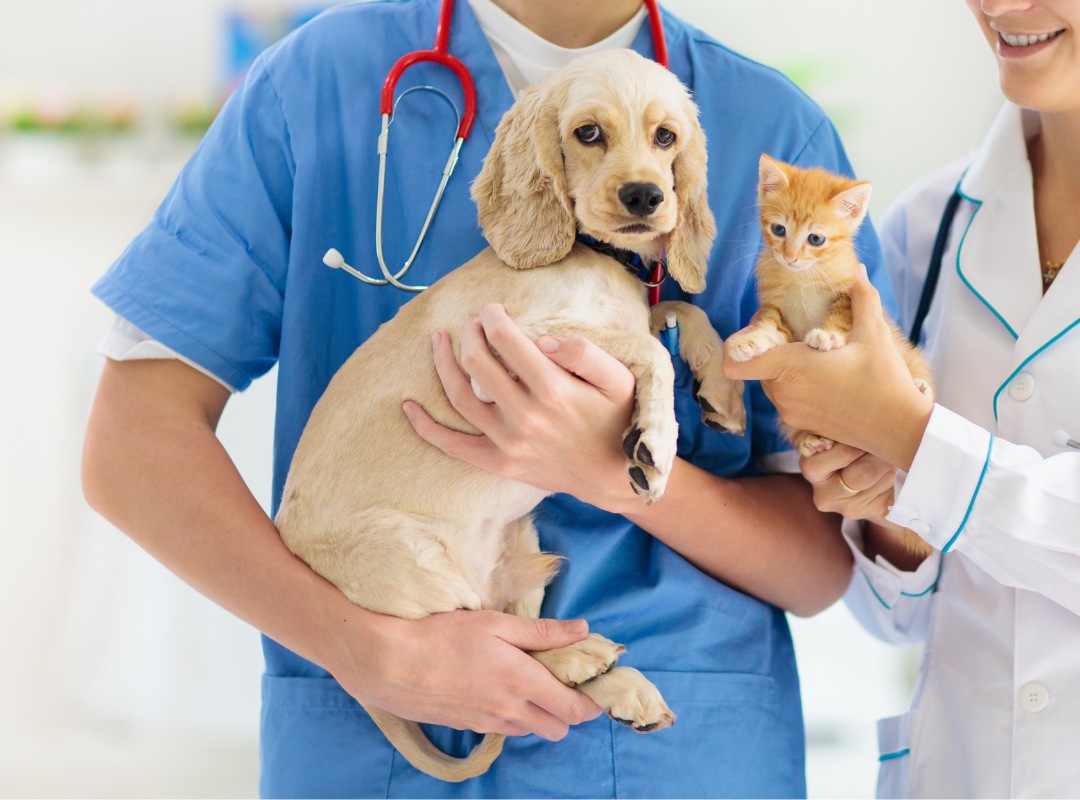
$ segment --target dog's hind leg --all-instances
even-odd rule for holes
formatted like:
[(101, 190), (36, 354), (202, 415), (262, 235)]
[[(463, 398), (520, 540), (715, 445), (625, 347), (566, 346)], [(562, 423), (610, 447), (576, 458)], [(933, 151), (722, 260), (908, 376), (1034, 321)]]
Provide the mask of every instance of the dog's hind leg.
[(408, 619), (420, 619), (431, 614), (461, 609), (481, 610), (484, 602), (477, 587), (470, 584), (454, 551), (447, 546), (453, 532), (441, 530), (447, 523), (388, 509), (365, 509), (350, 515), (340, 528), (328, 531), (313, 541), (286, 541), (291, 550), (310, 564), (315, 571), (334, 584), (353, 602), (369, 610)]
[(688, 303), (677, 301), (666, 301), (653, 307), (651, 311), (651, 330), (656, 336), (665, 325), (668, 314), (674, 314), (678, 323), (680, 355), (693, 372), (693, 396), (702, 409), (702, 421), (715, 430), (741, 435), (745, 432), (746, 420), (742, 381), (728, 379), (723, 373), (724, 343), (703, 310)]
[[(586, 682), (607, 671), (625, 650), (624, 646), (617, 644), (598, 634), (590, 633), (585, 639), (570, 646), (544, 651), (533, 651), (529, 653), (566, 685), (573, 687)], [(511, 522), (504, 533), (508, 546), (500, 569), (506, 581), (510, 576), (523, 576), (530, 573), (539, 574), (536, 568), (550, 567), (552, 555), (540, 551), (536, 528), (528, 517)], [(541, 583), (533, 585), (519, 580), (513, 588), (521, 593), (506, 605), (504, 612), (528, 618), (539, 618), (545, 587), (551, 576), (545, 576)], [(510, 588), (509, 584), (504, 583), (504, 588)]]

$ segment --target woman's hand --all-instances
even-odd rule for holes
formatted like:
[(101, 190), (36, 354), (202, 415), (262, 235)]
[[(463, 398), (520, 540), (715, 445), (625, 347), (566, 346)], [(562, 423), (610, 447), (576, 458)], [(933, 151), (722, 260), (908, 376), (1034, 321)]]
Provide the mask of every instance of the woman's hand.
[(837, 442), (831, 449), (800, 459), (800, 470), (813, 489), (814, 504), (821, 511), (840, 514), (848, 519), (861, 519), (882, 522), (893, 502), (896, 468), (877, 457), (853, 447)]
[(731, 378), (758, 379), (785, 422), (799, 430), (808, 430), (877, 455), (894, 466), (909, 469), (934, 405), (915, 385), (894, 343), (892, 329), (881, 308), (880, 297), (862, 269), (850, 291), (854, 324), (846, 345), (830, 351), (818, 351), (801, 342), (781, 345), (741, 363), (725, 355), (725, 373)]
[(599, 507), (617, 511), (623, 503), (640, 502), (631, 491), (624, 471), (626, 457), (620, 445), (630, 419), (635, 385), (633, 376), (625, 366), (587, 340), (543, 337), (534, 344), (498, 304), (485, 306), (479, 319), (464, 328), (461, 343), (461, 362), (480, 394), (493, 402), (482, 402), (455, 358), (448, 334), (438, 331), (433, 338), (435, 366), (449, 401), (462, 416), (482, 433), (478, 436), (453, 431), (435, 422), (418, 404), (407, 400), (403, 409), (419, 436), (449, 455), (506, 478), (518, 480), (552, 492), (566, 492)]

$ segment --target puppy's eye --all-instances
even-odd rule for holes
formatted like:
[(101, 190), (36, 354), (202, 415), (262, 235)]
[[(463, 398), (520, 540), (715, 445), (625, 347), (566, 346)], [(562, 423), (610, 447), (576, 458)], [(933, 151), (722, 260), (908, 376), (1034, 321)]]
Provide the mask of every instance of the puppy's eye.
[(818, 247), (822, 246), (826, 241), (825, 237), (815, 233), (811, 233), (807, 238), (807, 240), (811, 246)]
[(782, 225), (775, 223), (771, 225), (770, 229), (773, 234), (779, 237), (785, 236), (786, 232), (786, 228)]
[(668, 148), (676, 141), (676, 134), (672, 131), (662, 127), (657, 129), (654, 138), (656, 144), (662, 148)]
[(574, 132), (579, 141), (585, 144), (593, 144), (602, 141), (602, 133), (600, 127), (594, 124), (580, 126)]

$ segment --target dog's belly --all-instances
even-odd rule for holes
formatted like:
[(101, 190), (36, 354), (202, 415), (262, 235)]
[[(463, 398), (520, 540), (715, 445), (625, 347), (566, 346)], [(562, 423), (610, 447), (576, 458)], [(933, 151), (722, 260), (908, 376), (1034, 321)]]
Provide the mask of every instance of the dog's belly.
[[(288, 547), (363, 606), (405, 617), (452, 607), (501, 608), (528, 580), (515, 578), (509, 553), (537, 553), (535, 533), (522, 533), (520, 523), (547, 493), (519, 482), (507, 480), (450, 457), (423, 441), (412, 429), (400, 407), (407, 398), (420, 403), (436, 421), (463, 432), (478, 433), (448, 403), (434, 369), (430, 337), (435, 330), (449, 330), (457, 345), (460, 330), (488, 303), (500, 301), (533, 339), (549, 331), (608, 328), (648, 331), (648, 311), (641, 285), (614, 261), (585, 250), (565, 264), (512, 272), (487, 251), (404, 306), (395, 318), (382, 326), (341, 368), (314, 409), (295, 452), (276, 522)], [(458, 581), (438, 591), (419, 579), (379, 582), (378, 565), (365, 562), (386, 557), (403, 559), (393, 574), (409, 571), (411, 558), (430, 572), (457, 571)], [(407, 549), (387, 555), (387, 548), (398, 544)], [(410, 605), (418, 594), (426, 597), (419, 606)]]

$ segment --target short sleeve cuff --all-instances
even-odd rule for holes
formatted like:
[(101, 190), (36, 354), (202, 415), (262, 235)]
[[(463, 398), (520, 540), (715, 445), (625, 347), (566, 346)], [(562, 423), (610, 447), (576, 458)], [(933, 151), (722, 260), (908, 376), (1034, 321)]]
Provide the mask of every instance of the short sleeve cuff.
[(943, 407), (936, 404), (918, 450), (887, 520), (910, 529), (944, 553), (954, 545), (964, 528), (977, 500), (989, 462), (994, 437), (985, 430)]
[(853, 581), (863, 581), (881, 604), (886, 608), (892, 609), (902, 597), (920, 597), (935, 589), (940, 569), (940, 554), (934, 553), (923, 561), (915, 571), (903, 571), (880, 555), (874, 561), (867, 557), (864, 548), (864, 523), (859, 520), (844, 520), (841, 529), (842, 536), (852, 552), (855, 562)]

